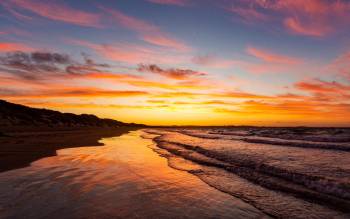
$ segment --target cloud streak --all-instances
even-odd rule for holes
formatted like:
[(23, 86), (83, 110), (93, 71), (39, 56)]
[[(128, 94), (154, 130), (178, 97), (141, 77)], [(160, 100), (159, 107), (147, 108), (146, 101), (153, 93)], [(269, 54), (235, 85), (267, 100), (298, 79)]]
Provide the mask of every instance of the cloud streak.
[(43, 81), (52, 79), (57, 78), (61, 78), (86, 74), (89, 73), (104, 72), (106, 68), (109, 68), (109, 66), (105, 64), (101, 64), (94, 61), (85, 57), (83, 63), (79, 62), (72, 59), (69, 55), (60, 53), (35, 51), (31, 52), (18, 51), (14, 52), (10, 52), (3, 54), (0, 58), (0, 70), (21, 79), (36, 81)]
[(194, 56), (191, 60), (195, 64), (207, 67), (218, 68), (227, 68), (233, 65), (235, 61), (233, 60), (226, 59), (217, 57), (213, 55), (196, 55), (198, 56)]
[(202, 72), (195, 71), (188, 69), (176, 69), (172, 68), (168, 69), (163, 69), (156, 65), (152, 64), (153, 65), (148, 65), (140, 64), (138, 67), (138, 71), (143, 72), (148, 72), (156, 74), (173, 79), (180, 80), (185, 80), (190, 79), (194, 77), (203, 76), (207, 75), (206, 73)]
[(181, 6), (185, 6), (189, 4), (188, 0), (147, 0), (147, 1), (158, 4), (171, 5)]
[(7, 52), (24, 51), (30, 51), (34, 50), (34, 49), (26, 45), (20, 43), (8, 42), (0, 42), (0, 52)]
[(87, 87), (64, 87), (57, 89), (45, 89), (33, 91), (13, 91), (10, 93), (0, 93), (0, 97), (9, 99), (28, 98), (38, 99), (53, 98), (74, 98), (78, 97), (83, 98), (87, 97), (104, 98), (122, 98), (127, 97), (144, 96), (148, 94), (148, 93), (144, 91), (124, 90), (110, 90), (102, 89)]
[(83, 26), (92, 27), (101, 27), (100, 16), (99, 14), (90, 12), (86, 12), (81, 10), (75, 9), (69, 6), (62, 3), (58, 3), (42, 1), (28, 0), (6, 0), (1, 3), (13, 14), (18, 17), (20, 14), (22, 18), (25, 17), (30, 17), (27, 15), (23, 15), (18, 11), (19, 9), (27, 11), (52, 20)]
[(191, 48), (184, 43), (172, 37), (160, 30), (160, 28), (146, 21), (127, 15), (120, 11), (116, 9), (112, 9), (103, 7), (100, 8), (110, 15), (111, 15), (115, 22), (127, 29), (133, 30), (138, 33), (141, 39), (151, 44), (159, 46), (171, 48), (175, 50), (182, 51), (189, 51)]
[(127, 43), (103, 44), (97, 44), (82, 40), (69, 40), (70, 43), (77, 45), (83, 46), (91, 49), (100, 55), (111, 60), (132, 64), (137, 64), (142, 62), (145, 63), (152, 63), (173, 64), (177, 64), (186, 60), (186, 56), (180, 56), (176, 53), (172, 53), (166, 50), (161, 49), (157, 48), (148, 47), (140, 45)]
[(334, 75), (339, 76), (348, 81), (350, 81), (350, 51), (347, 51), (340, 55), (332, 61), (331, 62), (327, 67)]
[(322, 37), (345, 28), (350, 20), (350, 2), (343, 0), (336, 1), (314, 0), (305, 1), (301, 0), (267, 0), (265, 1), (256, 0), (252, 1), (235, 1), (227, 6), (226, 9), (242, 19), (244, 22), (253, 23), (269, 22), (270, 24), (277, 23), (282, 26), (289, 32), (293, 34), (315, 37)]
[(296, 58), (278, 54), (265, 50), (260, 49), (253, 47), (248, 47), (246, 51), (249, 54), (266, 62), (272, 63), (283, 64), (287, 64), (291, 65), (301, 63), (301, 60), (300, 60)]

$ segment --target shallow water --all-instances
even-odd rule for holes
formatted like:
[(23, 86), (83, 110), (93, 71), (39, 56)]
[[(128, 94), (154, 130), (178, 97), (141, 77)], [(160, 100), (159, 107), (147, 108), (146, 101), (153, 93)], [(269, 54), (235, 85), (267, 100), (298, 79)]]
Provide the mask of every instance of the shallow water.
[[(141, 131), (136, 131), (120, 137), (110, 138), (102, 140), (105, 146), (75, 148), (59, 150), (57, 156), (45, 158), (32, 163), (30, 167), (0, 173), (0, 218), (268, 218), (266, 214), (249, 204), (209, 186), (198, 178), (186, 171), (199, 170), (203, 167), (179, 158), (174, 157), (168, 160), (158, 154), (160, 150), (151, 139), (141, 138), (145, 133)], [(207, 177), (204, 181), (210, 181)], [(167, 153), (163, 151), (163, 156)]]
[[(162, 150), (158, 152), (169, 158), (169, 163), (174, 167), (182, 168), (184, 161), (193, 163), (194, 168), (187, 167), (187, 171), (191, 172), (213, 187), (237, 197), (250, 203), (261, 210), (273, 216), (285, 218), (349, 218), (350, 204), (350, 155), (348, 151), (319, 148), (313, 148), (289, 145), (250, 143), (238, 138), (234, 138), (231, 134), (206, 129), (188, 130), (190, 129), (164, 130), (146, 130)], [(240, 135), (244, 135), (241, 130)]]

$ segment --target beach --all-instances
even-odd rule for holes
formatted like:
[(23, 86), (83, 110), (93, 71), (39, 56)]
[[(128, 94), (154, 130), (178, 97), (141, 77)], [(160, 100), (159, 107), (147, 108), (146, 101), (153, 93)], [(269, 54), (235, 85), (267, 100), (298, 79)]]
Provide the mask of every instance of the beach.
[[(36, 138), (42, 148), (59, 149), (47, 155), (41, 152), (39, 158), (29, 157), (35, 161), (18, 169), (11, 165), (11, 170), (0, 173), (0, 218), (161, 218), (349, 218), (349, 167), (347, 145), (342, 136), (346, 137), (348, 133), (328, 136), (323, 131), (311, 130), (307, 135), (297, 134), (298, 138), (315, 137), (307, 143), (316, 146), (304, 148), (294, 145), (295, 139), (289, 139), (290, 145), (251, 143), (239, 138), (244, 137), (254, 138), (259, 137), (261, 131), (272, 133), (279, 130), (273, 130), (262, 128), (253, 131), (247, 128), (240, 129), (186, 128), (149, 128), (136, 130), (123, 129), (118, 132), (110, 133), (100, 140), (98, 133), (88, 136), (86, 130), (74, 132), (66, 130), (66, 138), (62, 138), (62, 134), (52, 133), (53, 139), (60, 139), (66, 143), (53, 148), (48, 144), (50, 138), (45, 140), (43, 132), (39, 139), (32, 135), (31, 142), (34, 148)], [(324, 149), (322, 143), (331, 140), (341, 148)], [(269, 136), (269, 141), (283, 141), (283, 135)], [(315, 141), (320, 134), (324, 137), (319, 142)]]
[(133, 127), (119, 127), (115, 128), (97, 127), (35, 127), (32, 126), (28, 127), (19, 127), (13, 126), (11, 127), (3, 127), (0, 129), (2, 134), (0, 137), (0, 172), (13, 169), (27, 166), (32, 162), (41, 158), (49, 156), (55, 156), (58, 149), (86, 146), (95, 146), (102, 145), (99, 141), (101, 138), (118, 136), (138, 128)]
[(0, 36), (0, 219), (248, 219), (350, 219), (350, 0), (130, 0), (119, 1), (111, 0), (96, 1), (72, 0), (0, 0), (1, 21)]
[(183, 168), (193, 168), (192, 165), (183, 163), (182, 170), (171, 168), (168, 164), (168, 159), (158, 154), (156, 145), (152, 140), (147, 138), (147, 133), (140, 131), (133, 131), (118, 137), (106, 138), (99, 142), (105, 146), (69, 148), (57, 151), (57, 156), (47, 157), (34, 162), (28, 167), (4, 172), (0, 174), (0, 218), (269, 218), (269, 216), (251, 205), (239, 199), (215, 189), (187, 171)]

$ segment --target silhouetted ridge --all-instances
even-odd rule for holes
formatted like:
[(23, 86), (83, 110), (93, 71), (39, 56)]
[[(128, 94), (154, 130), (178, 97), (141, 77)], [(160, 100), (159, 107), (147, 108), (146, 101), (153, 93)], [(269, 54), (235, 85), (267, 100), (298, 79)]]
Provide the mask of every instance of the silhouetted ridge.
[(43, 109), (33, 108), (25, 106), (18, 104), (11, 103), (0, 99), (0, 126), (44, 126), (57, 127), (61, 126), (76, 127), (109, 127), (132, 126), (144, 126), (146, 125), (131, 123), (126, 123), (111, 119), (101, 119), (94, 115), (87, 114), (83, 114), (79, 115), (71, 113), (62, 113), (58, 111)]

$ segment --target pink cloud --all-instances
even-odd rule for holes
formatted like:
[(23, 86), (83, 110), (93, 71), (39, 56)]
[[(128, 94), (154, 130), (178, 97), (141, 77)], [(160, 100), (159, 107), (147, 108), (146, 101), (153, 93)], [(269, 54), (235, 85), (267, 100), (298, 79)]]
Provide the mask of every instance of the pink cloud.
[(105, 11), (111, 15), (118, 24), (126, 28), (134, 31), (139, 34), (141, 39), (148, 43), (159, 46), (171, 48), (181, 51), (186, 51), (190, 50), (190, 47), (186, 45), (182, 42), (176, 39), (161, 31), (160, 28), (146, 21), (127, 15), (118, 10), (100, 7)]
[(20, 20), (28, 21), (33, 19), (32, 17), (25, 15), (19, 12), (14, 8), (16, 8), (14, 4), (9, 1), (2, 1), (1, 3), (0, 1), (0, 6), (1, 4), (3, 8), (7, 10), (6, 11), (10, 12), (14, 17)]
[(313, 36), (318, 37), (324, 36), (325, 35), (331, 31), (331, 28), (327, 26), (323, 25), (321, 25), (321, 26), (317, 24), (315, 25), (308, 25), (304, 23), (301, 23), (298, 19), (294, 18), (286, 18), (284, 22), (285, 26), (292, 32), (297, 34)]
[(192, 62), (198, 65), (207, 66), (205, 67), (222, 68), (227, 68), (233, 65), (235, 62), (236, 61), (232, 60), (221, 58), (211, 55), (197, 55), (199, 56), (195, 56), (192, 58)]
[(188, 4), (188, 0), (147, 0), (150, 2), (158, 4), (164, 4), (171, 5), (184, 6)]
[(264, 14), (253, 8), (250, 8), (240, 7), (236, 5), (234, 5), (227, 9), (230, 11), (240, 16), (245, 21), (248, 23), (251, 23), (257, 20), (264, 21), (268, 20), (269, 18), (268, 16)]
[(7, 28), (5, 29), (1, 31), (0, 30), (0, 35), (15, 35), (28, 37), (32, 36), (32, 34), (26, 31), (20, 29), (14, 28)]
[(271, 24), (279, 23), (290, 32), (294, 34), (317, 37), (321, 37), (336, 31), (340, 31), (345, 28), (346, 28), (350, 19), (350, 2), (343, 0), (334, 1), (314, 0), (278, 0), (274, 1), (270, 0), (263, 1), (259, 0), (255, 0), (251, 1), (238, 1), (238, 3), (227, 6), (227, 10), (230, 11), (239, 17), (243, 19), (243, 21), (252, 23), (263, 22), (271, 22)]
[(239, 60), (237, 60), (236, 62), (235, 60), (235, 65), (240, 68), (242, 68), (248, 72), (249, 73), (259, 74), (263, 74), (268, 73), (268, 74), (273, 73), (285, 73), (289, 72), (291, 68), (290, 67), (291, 65), (282, 64), (278, 63), (264, 62), (257, 63)]
[(293, 33), (297, 34), (304, 35), (319, 37), (324, 36), (335, 31), (339, 31), (338, 27), (347, 23), (350, 19), (350, 3), (345, 1), (333, 1), (311, 0), (307, 1), (299, 0), (287, 0), (281, 1), (281, 0), (274, 4), (272, 8), (284, 14), (284, 24), (287, 29)]
[(100, 15), (93, 13), (87, 12), (72, 8), (62, 3), (59, 4), (51, 2), (49, 3), (45, 1), (23, 0), (10, 0), (7, 2), (3, 3), (10, 12), (16, 16), (24, 17), (28, 18), (28, 15), (23, 15), (17, 12), (16, 9), (23, 9), (49, 19), (83, 26), (100, 27)]
[(350, 51), (349, 51), (340, 55), (327, 66), (328, 69), (334, 74), (342, 77), (349, 81), (350, 81)]
[(103, 45), (95, 44), (87, 42), (80, 42), (80, 44), (84, 45), (92, 49), (103, 56), (112, 60), (136, 64), (138, 63), (149, 56), (154, 56), (153, 52), (145, 48), (132, 45)]
[(142, 39), (148, 43), (160, 46), (173, 48), (179, 51), (184, 51), (184, 52), (192, 50), (188, 47), (188, 46), (181, 42), (177, 40), (163, 34), (163, 35), (160, 33), (156, 34), (147, 34), (142, 36)]
[(119, 24), (128, 29), (135, 30), (133, 31), (140, 32), (150, 32), (154, 31), (158, 32), (159, 30), (159, 28), (147, 22), (137, 18), (130, 16), (127, 15), (118, 10), (114, 9), (107, 8), (103, 7), (99, 7), (103, 10), (111, 15)]
[(302, 61), (296, 58), (278, 54), (265, 50), (260, 49), (252, 47), (248, 47), (246, 51), (247, 51), (247, 53), (266, 62), (284, 64), (296, 64), (301, 62)]
[(71, 43), (87, 47), (93, 50), (97, 53), (109, 59), (116, 61), (128, 63), (132, 64), (147, 63), (155, 63), (172, 64), (176, 64), (185, 61), (187, 57), (177, 55), (175, 54), (171, 54), (167, 51), (147, 47), (134, 44), (124, 43), (117, 43), (112, 45), (108, 45), (104, 44), (102, 45), (80, 40), (70, 40)]

